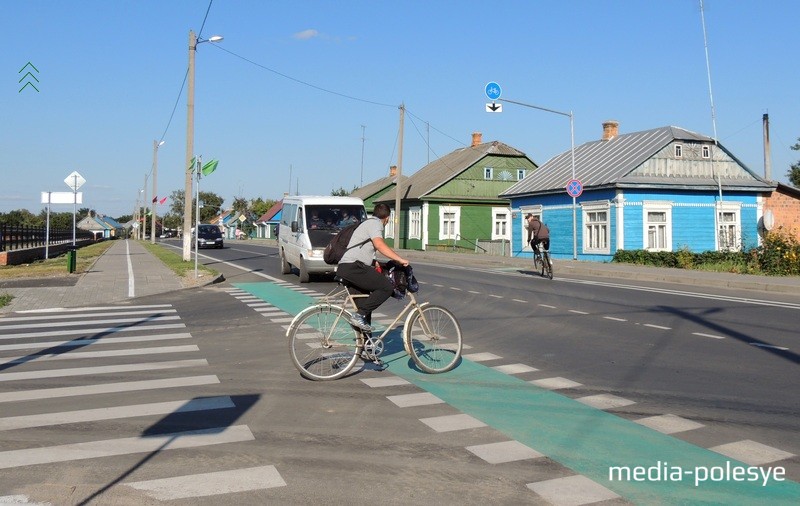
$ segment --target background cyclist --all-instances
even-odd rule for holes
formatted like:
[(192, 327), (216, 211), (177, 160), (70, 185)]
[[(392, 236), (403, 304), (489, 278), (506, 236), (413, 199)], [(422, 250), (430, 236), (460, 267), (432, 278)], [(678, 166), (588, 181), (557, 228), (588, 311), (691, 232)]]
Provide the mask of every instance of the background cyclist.
[(526, 228), (528, 231), (527, 239), (534, 252), (534, 258), (538, 260), (539, 250), (538, 245), (541, 244), (546, 251), (549, 251), (550, 241), (550, 231), (546, 224), (541, 222), (539, 216), (528, 213), (526, 216)]

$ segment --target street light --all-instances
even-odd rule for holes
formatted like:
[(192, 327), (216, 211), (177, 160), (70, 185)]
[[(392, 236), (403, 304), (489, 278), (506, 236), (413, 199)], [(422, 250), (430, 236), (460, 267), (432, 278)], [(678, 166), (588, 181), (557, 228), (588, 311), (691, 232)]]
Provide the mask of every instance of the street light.
[(192, 189), (192, 174), (190, 166), (193, 155), (194, 105), (195, 55), (197, 45), (204, 42), (218, 42), (224, 40), (222, 36), (215, 35), (207, 39), (198, 38), (192, 30), (190, 30), (189, 37), (187, 107), (187, 124), (186, 155), (184, 167), (185, 175), (184, 202), (183, 231), (183, 261), (191, 261), (191, 234), (186, 235), (192, 225), (191, 219), (192, 211), (191, 203)]
[(158, 203), (157, 200), (157, 168), (158, 170), (157, 156), (158, 148), (166, 142), (153, 140), (153, 145), (153, 199), (151, 209), (152, 214), (151, 219), (151, 244), (155, 244), (156, 226), (156, 207)]
[(143, 189), (142, 190), (143, 194), (143, 198), (142, 202), (143, 206), (142, 213), (142, 226), (139, 238), (143, 240), (146, 238), (147, 222), (147, 181), (149, 177), (149, 174), (145, 174)]
[[(571, 154), (572, 180), (576, 180), (575, 161), (574, 123), (574, 116), (572, 112), (567, 113), (533, 105), (506, 99), (497, 99), (500, 101), (507, 102), (556, 114), (569, 117), (570, 122), (571, 140)], [(573, 260), (577, 260), (577, 238), (576, 197), (572, 196), (573, 232)]]

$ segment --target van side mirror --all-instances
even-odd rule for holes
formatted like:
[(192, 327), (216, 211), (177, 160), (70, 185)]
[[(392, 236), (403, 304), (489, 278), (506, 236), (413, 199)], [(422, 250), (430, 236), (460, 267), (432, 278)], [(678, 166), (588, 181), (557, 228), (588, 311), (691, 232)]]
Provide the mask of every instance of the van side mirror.
[(296, 221), (292, 221), (291, 224), (291, 231), (295, 233), (298, 231), (298, 222)]

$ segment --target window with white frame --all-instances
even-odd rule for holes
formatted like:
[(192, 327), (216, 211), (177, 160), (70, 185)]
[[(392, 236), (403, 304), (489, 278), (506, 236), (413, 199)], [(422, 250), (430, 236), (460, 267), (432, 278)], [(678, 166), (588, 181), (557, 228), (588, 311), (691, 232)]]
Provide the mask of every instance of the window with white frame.
[(702, 158), (706, 159), (710, 158), (710, 146), (707, 145), (703, 145), (702, 148)]
[(506, 208), (492, 207), (492, 215), (493, 223), (491, 240), (505, 239), (510, 239), (510, 211)]
[(667, 202), (659, 203), (650, 202), (644, 201), (643, 214), (644, 229), (643, 233), (644, 243), (644, 249), (651, 251), (671, 251), (672, 247), (671, 236), (672, 238), (671, 204)]
[(421, 239), (422, 221), (422, 212), (420, 207), (412, 207), (409, 211), (409, 239)]
[(526, 174), (526, 169), (517, 169), (517, 180), (521, 180), (525, 178)]
[(395, 226), (395, 212), (393, 208), (390, 212), (389, 220), (384, 230), (384, 238), (395, 238), (394, 232)]
[(441, 206), (439, 209), (439, 240), (457, 239), (460, 233), (460, 207), (454, 206)]
[(681, 158), (682, 156), (682, 145), (680, 144), (675, 144), (674, 147), (674, 156), (677, 158)]
[(609, 220), (610, 212), (610, 204), (606, 202), (602, 204), (582, 205), (583, 215), (583, 253), (610, 253), (610, 224)]
[(493, 178), (493, 168), (489, 167), (485, 167), (484, 170), (484, 179), (487, 180), (492, 180)]
[(717, 209), (718, 250), (725, 251), (738, 251), (741, 246), (740, 238), (741, 234), (740, 215), (740, 207), (739, 203), (731, 204), (722, 203)]

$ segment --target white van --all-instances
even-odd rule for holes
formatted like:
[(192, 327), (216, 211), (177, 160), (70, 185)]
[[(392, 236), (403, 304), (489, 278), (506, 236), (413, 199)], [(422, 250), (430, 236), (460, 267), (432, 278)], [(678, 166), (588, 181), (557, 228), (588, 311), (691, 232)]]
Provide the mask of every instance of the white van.
[(367, 217), (363, 202), (360, 198), (329, 196), (284, 196), (278, 235), (278, 244), (282, 274), (290, 274), (293, 266), (298, 269), (301, 284), (309, 282), (310, 274), (334, 274), (336, 265), (325, 264), (322, 254), (325, 248), (335, 234), (350, 223), (364, 221)]

